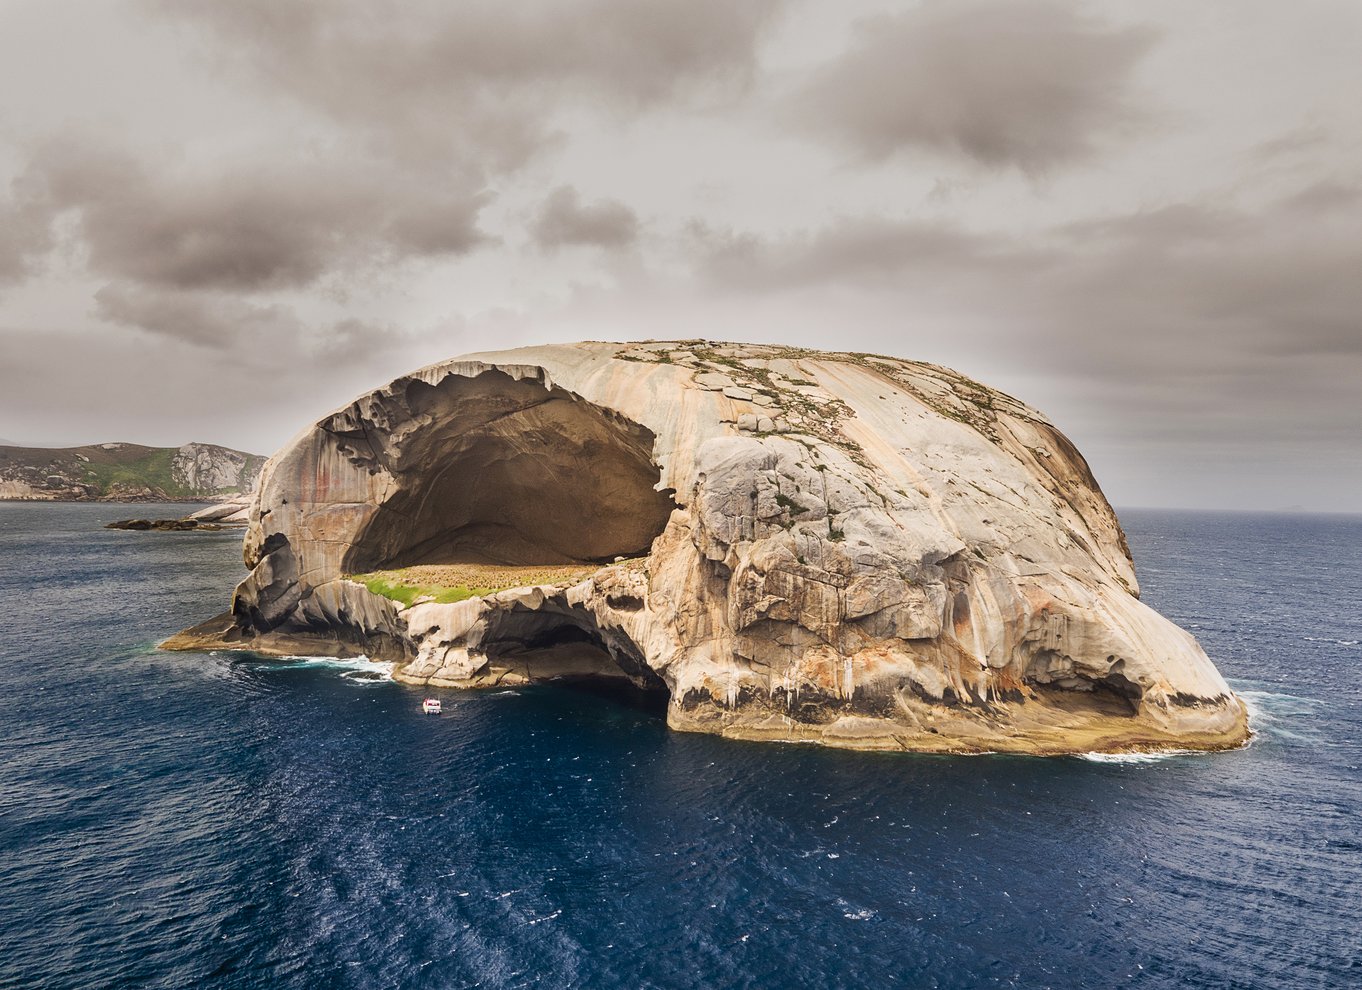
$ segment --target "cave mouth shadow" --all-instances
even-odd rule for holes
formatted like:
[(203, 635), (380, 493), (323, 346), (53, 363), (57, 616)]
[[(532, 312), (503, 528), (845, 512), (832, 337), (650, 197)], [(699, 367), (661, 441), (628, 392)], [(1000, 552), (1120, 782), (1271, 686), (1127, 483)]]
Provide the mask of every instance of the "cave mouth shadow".
[[(607, 563), (648, 553), (676, 507), (672, 490), (661, 488), (661, 469), (652, 461), (656, 435), (644, 426), (555, 385), (489, 370), (472, 377), (450, 376), (433, 386), (416, 380), (406, 387), (406, 406), (421, 423), (383, 463), (393, 487), (352, 540), (341, 567), (349, 574), (426, 564), (484, 564), (522, 566)], [(337, 445), (354, 442), (338, 436)]]
[(604, 634), (590, 615), (553, 611), (512, 610), (493, 620), (483, 644), (490, 665), (495, 669), (513, 673), (532, 686), (540, 686), (627, 708), (655, 718), (665, 719), (672, 695), (664, 679), (649, 667), (637, 647), (619, 633)]
[(535, 686), (572, 695), (577, 695), (592, 701), (636, 711), (650, 718), (665, 721), (670, 703), (670, 694), (667, 690), (645, 689), (626, 681), (586, 677), (577, 678), (569, 676), (539, 683)]

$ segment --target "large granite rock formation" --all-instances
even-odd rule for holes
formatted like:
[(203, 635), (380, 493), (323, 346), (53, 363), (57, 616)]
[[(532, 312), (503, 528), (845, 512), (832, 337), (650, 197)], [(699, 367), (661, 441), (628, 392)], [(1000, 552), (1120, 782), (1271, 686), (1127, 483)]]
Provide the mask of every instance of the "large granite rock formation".
[[(1040, 413), (1005, 395), (937, 366), (870, 355), (689, 341), (622, 345), (596, 342), (475, 355), (427, 367), (377, 389), (304, 431), (266, 465), (250, 519), (244, 554), (252, 573), (236, 590), (231, 613), (170, 640), (172, 649), (221, 645), (275, 652), (365, 652), (397, 661), (400, 680), (471, 688), (574, 674), (620, 677), (665, 694), (670, 726), (746, 739), (811, 741), (852, 748), (1040, 752), (1236, 746), (1247, 737), (1245, 710), (1192, 637), (1143, 604), (1122, 530), (1079, 453)], [(347, 577), (382, 568), (461, 562), (508, 564), (598, 563), (585, 580), (493, 591), (458, 602), (399, 605)]]

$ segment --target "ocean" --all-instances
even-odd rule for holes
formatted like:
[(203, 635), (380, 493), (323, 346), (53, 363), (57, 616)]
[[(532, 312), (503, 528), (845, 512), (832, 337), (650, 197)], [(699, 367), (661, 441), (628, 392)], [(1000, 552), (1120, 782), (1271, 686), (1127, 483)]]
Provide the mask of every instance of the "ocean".
[(969, 987), (1308, 988), (1362, 986), (1362, 517), (1122, 511), (1147, 601), (1196, 635), (1254, 712), (1255, 742), (1231, 754), (1123, 758), (952, 757), (853, 753), (670, 733), (656, 712), (592, 693), (550, 686), (483, 693), (442, 692), (444, 716), (421, 715), (422, 691), (393, 683), (379, 664), (156, 652), (159, 639), (221, 610), (241, 569), (238, 533), (144, 533), (102, 530), (126, 505), (0, 503), (0, 987), (80, 988), (698, 988)]

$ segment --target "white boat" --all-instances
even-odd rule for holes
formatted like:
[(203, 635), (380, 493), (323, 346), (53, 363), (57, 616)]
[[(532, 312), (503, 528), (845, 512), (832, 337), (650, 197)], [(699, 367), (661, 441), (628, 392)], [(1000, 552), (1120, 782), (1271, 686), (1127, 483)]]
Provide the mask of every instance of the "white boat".
[(441, 714), (441, 700), (434, 698), (426, 698), (423, 702), (422, 709), (425, 714)]

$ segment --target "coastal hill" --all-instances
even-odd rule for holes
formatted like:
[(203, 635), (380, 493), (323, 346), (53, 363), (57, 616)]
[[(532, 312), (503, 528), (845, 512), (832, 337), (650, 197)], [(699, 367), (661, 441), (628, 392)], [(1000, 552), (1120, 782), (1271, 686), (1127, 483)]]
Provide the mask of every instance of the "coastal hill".
[(112, 442), (65, 448), (0, 446), (0, 500), (51, 500), (164, 501), (210, 499), (250, 493), (266, 458), (213, 444), (189, 443), (175, 449)]
[(939, 366), (867, 354), (691, 340), (626, 344), (591, 342), (472, 355), (420, 369), (360, 398), (303, 432), (265, 465), (243, 548), (252, 573), (235, 589), (231, 611), (167, 641), (166, 648), (365, 655), (394, 661), (396, 679), (438, 687), (490, 687), (567, 677), (608, 678), (654, 693), (672, 728), (753, 740), (800, 741), (859, 749), (1039, 753), (1233, 747), (1247, 739), (1246, 710), (1193, 638), (1140, 601), (1134, 567), (1120, 524), (1077, 449), (1045, 416), (1013, 398)]

